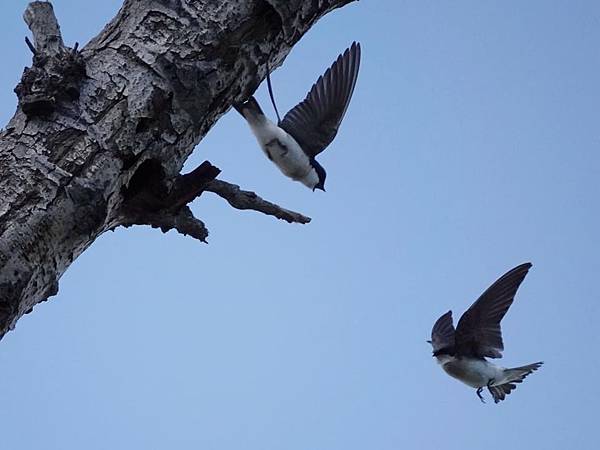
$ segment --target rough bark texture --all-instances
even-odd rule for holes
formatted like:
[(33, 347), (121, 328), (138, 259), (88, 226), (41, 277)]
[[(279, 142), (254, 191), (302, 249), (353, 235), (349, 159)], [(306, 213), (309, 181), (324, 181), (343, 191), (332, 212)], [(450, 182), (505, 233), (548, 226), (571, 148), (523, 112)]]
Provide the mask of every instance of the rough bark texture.
[(203, 223), (194, 217), (186, 204), (206, 190), (221, 196), (236, 208), (257, 210), (290, 222), (306, 223), (311, 219), (284, 209), (222, 180), (214, 180), (220, 170), (206, 162), (189, 174), (180, 175), (181, 166), (204, 135), (231, 105), (248, 97), (266, 76), (266, 67), (277, 67), (304, 33), (324, 14), (353, 0), (203, 0), (127, 0), (115, 18), (81, 52), (65, 47), (50, 3), (41, 2), (30, 3), (24, 17), (33, 34), (33, 63), (15, 89), (20, 103), (14, 117), (0, 134), (0, 337), (13, 328), (17, 320), (37, 304), (58, 292), (58, 281), (67, 268), (101, 233), (119, 226), (146, 224), (166, 230), (173, 229), (203, 241), (208, 233)]

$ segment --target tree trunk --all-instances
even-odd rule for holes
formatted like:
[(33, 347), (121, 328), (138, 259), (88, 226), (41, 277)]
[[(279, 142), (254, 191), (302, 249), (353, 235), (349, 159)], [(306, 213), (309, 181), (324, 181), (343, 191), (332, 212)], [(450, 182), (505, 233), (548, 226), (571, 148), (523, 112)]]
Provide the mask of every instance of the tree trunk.
[(50, 2), (32, 2), (23, 15), (33, 34), (34, 43), (26, 41), (34, 54), (32, 67), (25, 70), (21, 81), (15, 89), (20, 102), (16, 113), (0, 135), (0, 337), (15, 326), (16, 321), (38, 303), (57, 293), (59, 279), (72, 262), (102, 233), (115, 227), (143, 224), (167, 230), (172, 229), (204, 241), (208, 233), (203, 223), (193, 216), (187, 204), (206, 190), (225, 198), (233, 207), (260, 211), (290, 222), (307, 223), (310, 219), (266, 201), (223, 180), (215, 180), (220, 170), (206, 162), (187, 175), (179, 174), (183, 164), (200, 140), (233, 103), (247, 99), (266, 76), (267, 67), (278, 67), (302, 35), (323, 15), (354, 0), (197, 0), (127, 0), (115, 18), (82, 51), (65, 47)]

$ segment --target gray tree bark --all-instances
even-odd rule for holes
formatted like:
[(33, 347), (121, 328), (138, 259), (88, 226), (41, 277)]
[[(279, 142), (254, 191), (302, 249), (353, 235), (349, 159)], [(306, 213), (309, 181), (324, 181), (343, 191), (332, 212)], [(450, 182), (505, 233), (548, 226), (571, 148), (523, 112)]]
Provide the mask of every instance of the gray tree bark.
[(72, 262), (101, 234), (116, 227), (142, 224), (159, 228), (164, 232), (173, 229), (203, 241), (209, 234), (201, 220), (195, 218), (187, 205), (204, 191), (216, 193), (237, 209), (253, 209), (290, 222), (307, 223), (311, 219), (268, 202), (225, 181), (216, 179), (220, 171), (207, 161), (189, 174), (180, 174), (183, 164), (204, 135), (230, 106), (249, 97), (265, 77), (267, 68), (280, 65), (294, 45), (321, 16), (354, 0), (126, 0), (116, 17), (80, 51), (65, 47), (50, 2), (31, 2), (24, 15), (35, 42), (26, 41), (34, 54), (32, 67), (27, 69), (15, 91), (20, 101), (16, 113), (0, 134), (0, 338), (37, 304), (58, 292), (58, 281)]

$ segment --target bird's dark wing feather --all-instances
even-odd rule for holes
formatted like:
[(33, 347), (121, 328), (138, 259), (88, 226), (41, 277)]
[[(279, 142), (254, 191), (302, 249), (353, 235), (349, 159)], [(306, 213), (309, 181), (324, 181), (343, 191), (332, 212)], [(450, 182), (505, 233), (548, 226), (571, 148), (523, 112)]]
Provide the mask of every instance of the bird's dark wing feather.
[(457, 354), (463, 356), (500, 358), (504, 348), (502, 339), (500, 323), (513, 301), (519, 287), (531, 267), (531, 263), (525, 263), (514, 268), (505, 274), (484, 292), (462, 316), (457, 324), (455, 340)]
[(295, 139), (309, 157), (314, 157), (324, 150), (334, 139), (349, 104), (357, 79), (360, 62), (360, 44), (354, 42), (333, 64), (317, 81), (312, 87), (306, 98), (287, 113), (279, 125), (283, 129)]
[(454, 348), (455, 342), (455, 330), (453, 324), (452, 311), (449, 311), (441, 316), (435, 323), (432, 330), (430, 342), (433, 348), (434, 353), (441, 349), (450, 348)]

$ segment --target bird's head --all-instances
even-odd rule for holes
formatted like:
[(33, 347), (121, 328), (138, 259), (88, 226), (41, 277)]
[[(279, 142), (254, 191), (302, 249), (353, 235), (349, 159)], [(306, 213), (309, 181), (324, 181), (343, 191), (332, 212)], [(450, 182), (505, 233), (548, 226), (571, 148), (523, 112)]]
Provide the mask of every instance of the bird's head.
[(442, 348), (434, 349), (431, 356), (444, 359), (449, 358), (455, 356), (455, 353), (454, 348), (448, 347), (446, 347)]

